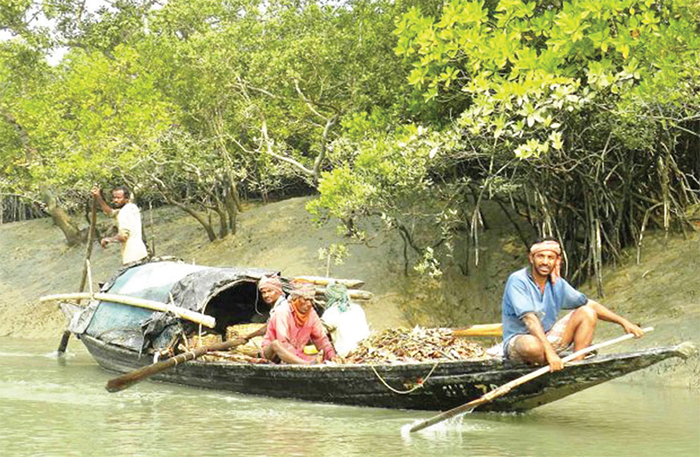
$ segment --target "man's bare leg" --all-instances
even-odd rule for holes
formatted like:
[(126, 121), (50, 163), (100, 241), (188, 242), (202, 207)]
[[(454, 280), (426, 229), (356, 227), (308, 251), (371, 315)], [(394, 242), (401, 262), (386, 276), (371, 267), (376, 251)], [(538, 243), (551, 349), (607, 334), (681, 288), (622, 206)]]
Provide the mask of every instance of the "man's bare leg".
[[(574, 350), (577, 351), (584, 349), (590, 346), (593, 340), (594, 333), (598, 319), (596, 311), (588, 305), (584, 305), (576, 310), (572, 315), (562, 335), (561, 341), (557, 348), (566, 348), (569, 344), (574, 343)], [(585, 356), (579, 356), (578, 361)]]
[(523, 361), (536, 364), (541, 365), (546, 363), (546, 359), (543, 345), (534, 335), (525, 334), (514, 336), (514, 340), (510, 342), (511, 347), (509, 350), (514, 357)]
[(275, 355), (284, 362), (291, 364), (311, 364), (312, 362), (303, 359), (299, 357), (288, 349), (278, 341), (274, 339), (265, 349), (265, 357), (269, 360), (274, 360)]

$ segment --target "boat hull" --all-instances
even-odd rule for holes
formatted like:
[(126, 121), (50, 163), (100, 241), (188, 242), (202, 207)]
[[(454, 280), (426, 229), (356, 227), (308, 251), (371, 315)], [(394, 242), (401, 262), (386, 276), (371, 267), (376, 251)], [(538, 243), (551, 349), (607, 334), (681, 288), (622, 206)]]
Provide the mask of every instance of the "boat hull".
[[(477, 361), (442, 361), (401, 364), (318, 365), (306, 366), (221, 362), (190, 361), (155, 375), (151, 379), (188, 386), (229, 391), (238, 393), (348, 405), (401, 409), (430, 410), (438, 411), (451, 409), (478, 398), (492, 389), (531, 372), (533, 368), (525, 365), (505, 363), (498, 359)], [(509, 393), (479, 407), (479, 411), (523, 411), (543, 405), (604, 382), (653, 365), (669, 358), (687, 356), (681, 345), (619, 354), (604, 355), (571, 364), (561, 371), (547, 374), (515, 388)], [(153, 363), (151, 358), (83, 334), (80, 339), (100, 366), (112, 372), (125, 373)]]

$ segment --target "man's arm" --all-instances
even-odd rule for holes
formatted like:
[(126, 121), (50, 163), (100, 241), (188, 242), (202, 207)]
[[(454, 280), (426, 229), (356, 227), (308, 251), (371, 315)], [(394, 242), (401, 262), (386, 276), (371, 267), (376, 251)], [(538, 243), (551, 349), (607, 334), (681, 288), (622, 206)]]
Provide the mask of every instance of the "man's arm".
[(140, 224), (140, 220), (138, 217), (138, 209), (133, 205), (126, 205), (120, 209), (117, 216), (118, 228), (118, 233), (112, 237), (106, 237), (101, 240), (101, 244), (103, 248), (110, 243), (126, 243), (132, 233), (132, 229), (136, 224)]
[(268, 327), (268, 323), (266, 322), (265, 324), (253, 332), (250, 333), (242, 337), (243, 338), (247, 341), (248, 341), (253, 338), (260, 336), (264, 336), (266, 333)]
[(313, 319), (313, 325), (311, 334), (311, 338), (318, 351), (323, 351), (323, 356), (324, 360), (333, 360), (336, 356), (335, 349), (329, 339), (325, 332), (321, 319), (314, 313), (308, 318)]
[(586, 305), (589, 306), (595, 310), (599, 319), (609, 322), (615, 323), (623, 327), (625, 333), (631, 333), (637, 338), (643, 336), (644, 332), (641, 328), (615, 313), (603, 305), (595, 301), (589, 299)]
[(113, 243), (116, 242), (121, 243), (126, 242), (127, 238), (127, 237), (119, 233), (118, 232), (115, 236), (111, 237), (105, 237), (101, 239), (100, 243), (103, 248), (105, 248), (109, 243)]
[(563, 362), (548, 339), (544, 331), (540, 320), (535, 313), (526, 313), (521, 319), (527, 328), (529, 333), (533, 336), (538, 339), (542, 346), (545, 358), (552, 372), (563, 369)]
[(90, 190), (92, 195), (106, 214), (110, 216), (114, 213), (114, 210), (108, 206), (101, 193), (101, 189), (98, 187), (94, 187)]

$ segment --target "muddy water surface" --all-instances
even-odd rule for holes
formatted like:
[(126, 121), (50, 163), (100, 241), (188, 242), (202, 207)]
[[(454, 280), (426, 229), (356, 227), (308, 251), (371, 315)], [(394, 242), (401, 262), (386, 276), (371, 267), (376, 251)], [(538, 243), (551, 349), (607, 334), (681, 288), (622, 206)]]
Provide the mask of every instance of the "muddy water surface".
[(24, 340), (0, 338), (0, 456), (353, 456), (372, 457), (395, 456), (566, 456), (570, 457), (619, 456), (700, 456), (700, 395), (691, 389), (615, 381), (589, 390), (525, 414), (513, 415), (475, 413), (410, 436), (402, 435), (401, 430), (404, 425), (431, 417), (432, 413), (337, 406), (278, 400), (144, 382), (117, 394), (108, 394), (103, 386), (112, 375), (100, 369), (78, 342), (72, 338), (67, 357), (60, 362), (53, 354), (58, 340)]

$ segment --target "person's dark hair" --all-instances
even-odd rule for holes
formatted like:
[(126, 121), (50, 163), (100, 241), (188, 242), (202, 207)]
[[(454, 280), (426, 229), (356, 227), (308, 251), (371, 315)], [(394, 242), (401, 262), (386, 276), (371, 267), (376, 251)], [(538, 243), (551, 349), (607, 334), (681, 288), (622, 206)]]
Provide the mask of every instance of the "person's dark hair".
[(117, 191), (121, 190), (122, 191), (125, 198), (128, 199), (130, 198), (130, 192), (129, 188), (123, 185), (121, 185), (116, 187), (111, 191)]

